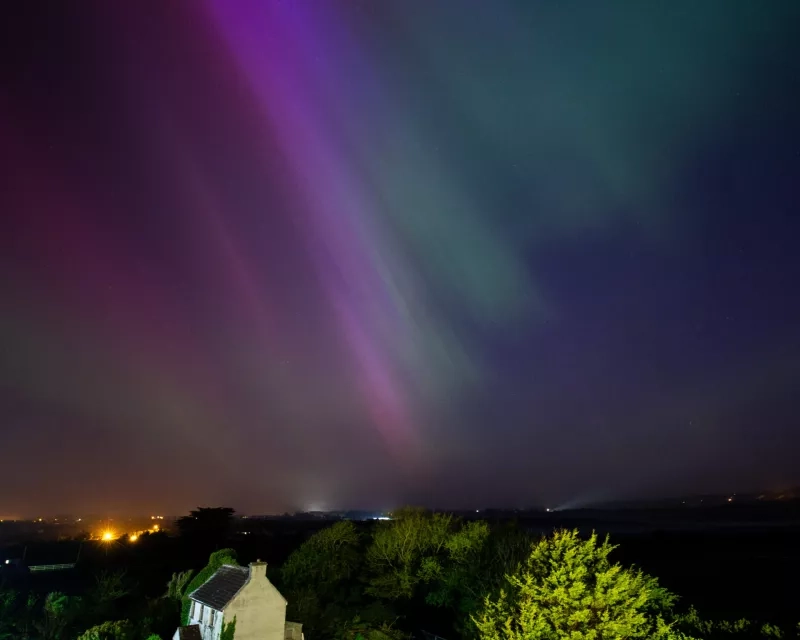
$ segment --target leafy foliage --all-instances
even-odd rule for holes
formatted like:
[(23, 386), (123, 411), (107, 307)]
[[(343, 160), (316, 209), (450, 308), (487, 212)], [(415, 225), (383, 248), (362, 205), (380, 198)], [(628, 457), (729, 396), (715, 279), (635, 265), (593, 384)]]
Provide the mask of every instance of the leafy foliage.
[(515, 573), (530, 552), (531, 538), (515, 526), (504, 526), (493, 531), (483, 522), (473, 522), (465, 526), (463, 531), (455, 535), (455, 543), (447, 546), (449, 550), (454, 547), (455, 553), (451, 553), (447, 563), (426, 597), (426, 603), (439, 607), (446, 607), (453, 612), (456, 631), (463, 637), (472, 637), (477, 633), (470, 617), (479, 611), (487, 595), (496, 595), (505, 583), (505, 575)]
[(290, 555), (280, 572), (281, 589), (289, 602), (287, 615), (289, 619), (302, 621), (306, 630), (315, 637), (328, 637), (339, 633), (348, 620), (358, 613), (364, 605), (361, 590), (352, 582), (362, 568), (361, 540), (353, 522), (344, 521), (315, 533)]
[[(770, 624), (762, 624), (743, 618), (735, 620), (711, 620), (702, 618), (692, 606), (687, 613), (676, 617), (676, 626), (687, 633), (700, 636), (705, 640), (726, 640), (733, 637), (745, 639), (760, 640), (774, 638), (786, 638), (791, 636), (778, 626)], [(798, 626), (796, 635), (800, 636), (800, 624)]]
[(0, 592), (0, 640), (10, 640), (18, 636), (15, 622), (17, 605), (19, 599), (16, 592), (8, 590)]
[(403, 632), (396, 628), (391, 624), (383, 623), (379, 625), (375, 625), (363, 620), (360, 616), (356, 616), (345, 625), (338, 635), (338, 640), (407, 640), (409, 634)]
[(122, 620), (118, 621), (108, 621), (92, 627), (79, 636), (77, 640), (135, 640), (134, 626), (127, 620)]
[(653, 579), (639, 571), (624, 568), (610, 561), (609, 556), (614, 547), (606, 540), (600, 543), (595, 533), (587, 540), (582, 540), (576, 531), (560, 531), (534, 545), (527, 560), (518, 573), (507, 575), (508, 586), (495, 600), (487, 596), (482, 612), (473, 619), (482, 640), (533, 640), (565, 637), (575, 640), (609, 638), (675, 638), (680, 636), (654, 611), (667, 605), (671, 600)]
[(349, 521), (342, 521), (320, 531), (312, 536), (290, 555), (280, 572), (282, 583), (291, 589), (311, 583), (317, 591), (328, 592), (353, 576), (360, 564), (360, 556), (359, 547), (360, 539), (353, 523)]
[(220, 636), (220, 640), (234, 640), (236, 625), (236, 615), (230, 622), (223, 622), (223, 625)]
[(74, 622), (81, 605), (81, 599), (76, 597), (68, 596), (60, 592), (51, 592), (46, 596), (40, 618), (34, 621), (33, 626), (38, 632), (41, 640), (60, 640), (66, 637), (70, 625)]
[(204, 583), (222, 566), (226, 564), (231, 565), (237, 565), (236, 553), (233, 549), (227, 548), (215, 552), (210, 555), (208, 564), (194, 577), (185, 589), (182, 595), (181, 604), (181, 624), (185, 625), (188, 623), (191, 604), (188, 595)]
[(417, 586), (422, 582), (431, 582), (442, 574), (442, 556), (446, 555), (448, 542), (451, 538), (456, 520), (451, 514), (431, 514), (419, 509), (410, 508), (395, 512), (391, 521), (379, 523), (373, 535), (372, 542), (367, 551), (366, 561), (371, 575), (367, 592), (372, 595), (391, 600), (412, 597)]
[(191, 570), (180, 572), (174, 572), (167, 585), (167, 590), (164, 597), (169, 599), (180, 600), (185, 593), (187, 585), (191, 579), (194, 571)]

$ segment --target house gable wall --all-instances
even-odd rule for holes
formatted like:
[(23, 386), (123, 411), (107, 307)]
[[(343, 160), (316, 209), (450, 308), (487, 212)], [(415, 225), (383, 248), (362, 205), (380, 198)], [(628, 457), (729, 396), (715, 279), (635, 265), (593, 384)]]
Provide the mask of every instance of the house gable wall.
[(224, 623), (230, 623), (236, 618), (235, 640), (284, 640), (285, 630), (286, 601), (277, 589), (266, 577), (266, 564), (251, 564), (251, 574), (246, 584), (227, 605), (224, 610)]

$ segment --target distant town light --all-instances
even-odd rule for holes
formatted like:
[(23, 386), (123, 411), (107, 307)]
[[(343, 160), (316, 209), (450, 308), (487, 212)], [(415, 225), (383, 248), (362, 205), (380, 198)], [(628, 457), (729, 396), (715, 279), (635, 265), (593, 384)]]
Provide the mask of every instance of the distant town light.
[(546, 512), (550, 512), (551, 510), (550, 508), (546, 508)]
[(153, 525), (152, 529), (154, 532), (158, 532), (159, 530), (159, 526), (160, 525), (157, 524)]
[(108, 542), (113, 541), (114, 537), (112, 532), (110, 531), (104, 531), (101, 538), (103, 542)]
[(138, 539), (138, 534), (134, 533), (129, 536), (129, 542), (136, 542)]

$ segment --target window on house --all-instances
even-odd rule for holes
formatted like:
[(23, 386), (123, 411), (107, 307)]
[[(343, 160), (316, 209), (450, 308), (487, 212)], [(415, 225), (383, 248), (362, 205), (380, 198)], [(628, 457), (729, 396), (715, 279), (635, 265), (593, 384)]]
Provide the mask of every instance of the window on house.
[(215, 619), (216, 611), (212, 609), (210, 612), (209, 617), (209, 624), (212, 628), (215, 624)]
[(195, 619), (196, 613), (196, 602), (192, 600), (190, 611), (190, 618)]

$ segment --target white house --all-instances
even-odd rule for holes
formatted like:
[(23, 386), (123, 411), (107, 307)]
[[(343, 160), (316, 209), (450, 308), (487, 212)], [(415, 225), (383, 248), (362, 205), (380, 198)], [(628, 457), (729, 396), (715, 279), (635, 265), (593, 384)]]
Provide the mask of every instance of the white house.
[(191, 602), (188, 625), (178, 628), (172, 640), (219, 640), (224, 625), (236, 619), (235, 640), (303, 640), (302, 624), (285, 621), (287, 602), (266, 576), (267, 563), (258, 561), (246, 567), (223, 565), (202, 585), (188, 595)]

